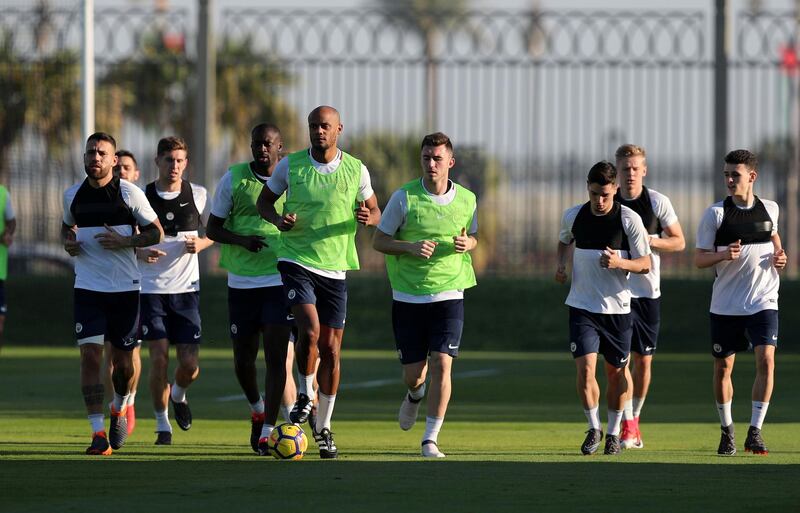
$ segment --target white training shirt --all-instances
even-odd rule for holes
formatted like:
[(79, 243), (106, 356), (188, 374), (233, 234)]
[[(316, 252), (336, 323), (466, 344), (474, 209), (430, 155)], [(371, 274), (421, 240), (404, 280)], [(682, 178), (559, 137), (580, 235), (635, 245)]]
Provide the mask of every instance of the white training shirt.
[[(773, 242), (742, 245), (740, 256), (737, 260), (727, 260), (717, 263), (714, 267), (716, 277), (713, 286), (710, 312), (720, 315), (750, 315), (766, 309), (778, 310), (779, 275), (773, 264), (772, 256), (775, 250)], [(724, 251), (727, 246), (715, 247), (716, 232), (721, 225), (724, 213), (723, 200), (707, 208), (701, 217), (696, 238), (696, 248), (710, 251)], [(773, 223), (773, 235), (777, 233), (779, 206), (773, 201), (761, 199)]]
[[(278, 196), (286, 192), (288, 200), (291, 194), (288, 178), (289, 168), (289, 159), (285, 158), (279, 161), (267, 183), (270, 190)], [(362, 162), (361, 173), (357, 201), (365, 201), (374, 195), (368, 170)], [(316, 171), (324, 175), (334, 173), (338, 168), (342, 159), (342, 151), (338, 151), (336, 157), (328, 163), (317, 162), (311, 155), (310, 150), (307, 150), (312, 164)], [(290, 259), (280, 258), (278, 260), (290, 262), (318, 275), (333, 279), (345, 279), (346, 271), (334, 271), (318, 269)]]
[[(602, 314), (630, 314), (630, 301), (631, 295), (626, 272), (619, 269), (608, 269), (600, 267), (600, 257), (604, 251), (592, 249), (582, 249), (575, 247), (573, 256), (571, 289), (565, 302), (568, 306)], [(621, 205), (621, 218), (623, 229), (628, 239), (630, 251), (616, 250), (621, 257), (634, 259), (651, 254), (648, 236), (640, 217), (632, 209)], [(574, 242), (573, 225), (583, 203), (566, 210), (562, 219), (559, 239), (564, 245)]]
[(6, 193), (6, 203), (4, 211), (4, 217), (6, 221), (10, 220), (15, 219), (15, 215), (12, 204), (10, 193)]
[[(187, 236), (199, 236), (197, 230), (179, 232), (174, 236), (166, 235), (161, 243), (144, 249), (158, 249), (167, 253), (159, 258), (156, 263), (150, 263), (140, 260), (139, 265), (142, 276), (142, 293), (151, 294), (176, 294), (199, 291), (199, 267), (197, 254), (186, 253), (185, 243)], [(190, 184), (196, 208), (200, 213), (200, 218), (203, 225), (207, 224), (209, 212), (206, 189), (200, 185)], [(168, 192), (160, 191), (156, 186), (156, 192), (161, 199), (168, 200), (173, 200), (179, 196), (181, 190)]]
[[(661, 296), (660, 283), (660, 256), (658, 251), (653, 251), (651, 254), (652, 265), (649, 273), (645, 274), (637, 274), (631, 273), (628, 278), (632, 297), (637, 298), (650, 298), (654, 299)], [(651, 205), (654, 213), (663, 228), (669, 227), (679, 222), (678, 218), (668, 197), (652, 189), (648, 189)], [(659, 237), (655, 234), (648, 237)]]
[[(376, 228), (385, 234), (393, 237), (405, 224), (408, 212), (407, 195), (404, 190), (397, 190), (391, 196), (382, 214), (381, 221)], [(432, 294), (418, 295), (407, 294), (393, 289), (393, 300), (409, 303), (431, 303), (441, 301), (457, 299), (463, 299), (463, 289), (444, 291)], [(449, 182), (447, 191), (441, 195), (434, 194), (425, 189), (424, 181), (420, 179), (423, 188), (435, 203), (442, 206), (451, 204), (456, 196), (456, 189), (452, 181)], [(478, 230), (477, 211), (477, 206), (467, 233), (471, 235), (476, 235)]]
[[(222, 177), (217, 185), (211, 210), (211, 214), (221, 219), (227, 219), (233, 208), (232, 177), (232, 173), (229, 169)], [(258, 276), (251, 276), (239, 275), (228, 271), (228, 287), (238, 289), (247, 289), (269, 287), (282, 286), (282, 281), (279, 273), (270, 274)], [(261, 175), (254, 172), (254, 175), (261, 181), (266, 182), (269, 177)]]
[[(134, 249), (128, 248), (113, 250), (104, 249), (94, 237), (97, 234), (106, 232), (105, 227), (77, 227), (77, 241), (81, 242), (80, 253), (75, 257), (75, 288), (104, 292), (122, 292), (140, 290), (141, 275), (138, 267)], [(119, 180), (122, 199), (129, 208), (139, 225), (144, 226), (151, 224), (157, 219), (157, 215), (150, 205), (143, 191), (129, 181)], [(79, 182), (66, 190), (63, 196), (63, 222), (68, 226), (75, 226), (76, 222), (72, 215), (70, 208), (83, 182)], [(114, 231), (124, 236), (133, 236), (133, 227), (128, 225), (110, 226)]]

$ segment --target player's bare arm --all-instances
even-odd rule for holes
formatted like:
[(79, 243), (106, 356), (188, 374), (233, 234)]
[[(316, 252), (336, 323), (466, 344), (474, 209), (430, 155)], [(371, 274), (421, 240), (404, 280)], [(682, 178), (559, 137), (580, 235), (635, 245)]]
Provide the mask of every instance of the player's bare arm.
[(466, 232), (466, 228), (462, 228), (462, 229), (459, 235), (453, 237), (454, 243), (454, 248), (456, 253), (464, 253), (473, 250), (477, 245), (477, 238), (473, 235), (468, 235)]
[(213, 240), (203, 236), (187, 235), (185, 242), (185, 249), (187, 253), (193, 254), (197, 254), (211, 246), (214, 242)]
[(157, 249), (153, 248), (137, 248), (136, 251), (137, 260), (138, 259), (149, 264), (153, 264), (157, 262), (161, 256), (166, 256), (167, 253), (162, 250)]
[(392, 255), (402, 255), (406, 254), (420, 258), (429, 259), (433, 254), (438, 243), (430, 240), (424, 240), (413, 242), (394, 239), (393, 236), (387, 234), (378, 229), (376, 229), (373, 239), (373, 248), (382, 253)]
[(13, 240), (13, 236), (15, 232), (16, 228), (16, 219), (11, 219), (6, 221), (5, 229), (0, 237), (0, 243), (8, 247), (12, 246)]
[(776, 232), (771, 238), (773, 245), (775, 249), (772, 260), (773, 261), (773, 265), (776, 269), (781, 270), (785, 268), (788, 262), (788, 258), (782, 246), (782, 243), (779, 235)]
[(77, 256), (80, 252), (80, 248), (81, 242), (76, 240), (76, 234), (74, 226), (69, 226), (63, 223), (62, 222), (61, 233), (65, 251), (71, 256)]
[(601, 267), (609, 269), (618, 269), (637, 274), (645, 274), (649, 273), (652, 263), (650, 255), (645, 255), (637, 258), (629, 259), (622, 258), (617, 251), (607, 247), (600, 256), (600, 263)]
[(685, 238), (680, 223), (677, 222), (669, 226), (663, 228), (663, 234), (666, 236), (658, 237), (649, 237), (650, 247), (661, 252), (679, 252), (685, 250)]
[(381, 216), (381, 212), (378, 206), (376, 195), (374, 193), (371, 197), (364, 201), (359, 202), (359, 207), (355, 209), (355, 215), (357, 222), (365, 226), (375, 226), (380, 222)]
[(208, 239), (223, 244), (237, 245), (242, 247), (251, 252), (257, 252), (267, 245), (263, 236), (255, 235), (239, 235), (225, 228), (224, 225), (225, 220), (212, 214), (209, 217), (206, 233)]
[(568, 244), (564, 244), (563, 242), (559, 241), (557, 249), (557, 269), (555, 275), (555, 281), (561, 284), (566, 283), (568, 276), (566, 270), (567, 264), (572, 246), (572, 243)]
[(275, 194), (271, 189), (265, 185), (262, 190), (257, 201), (257, 209), (262, 218), (276, 226), (281, 231), (287, 231), (292, 229), (296, 221), (296, 213), (289, 213), (282, 216), (276, 211), (274, 204), (280, 196)]
[(741, 251), (741, 241), (738, 240), (728, 245), (723, 251), (714, 251), (700, 248), (696, 249), (695, 258), (695, 266), (701, 269), (711, 267), (723, 261), (730, 260), (735, 260), (739, 258)]
[(139, 248), (150, 246), (157, 244), (163, 239), (163, 230), (159, 221), (156, 219), (152, 223), (140, 227), (139, 233), (135, 233), (130, 236), (125, 236), (117, 232), (107, 225), (105, 225), (106, 231), (95, 235), (95, 238), (104, 249), (113, 250), (132, 247)]
[(201, 230), (197, 236), (191, 235), (186, 236), (186, 242), (185, 247), (187, 253), (194, 254), (199, 253), (214, 244), (214, 240), (208, 237), (206, 232), (206, 228), (201, 225)]

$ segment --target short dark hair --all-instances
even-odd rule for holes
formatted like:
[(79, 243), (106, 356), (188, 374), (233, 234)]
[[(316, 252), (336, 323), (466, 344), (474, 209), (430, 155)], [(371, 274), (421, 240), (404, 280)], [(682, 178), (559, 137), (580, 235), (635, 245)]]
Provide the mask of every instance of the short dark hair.
[(127, 150), (122, 149), (124, 150), (119, 150), (115, 153), (119, 160), (123, 157), (127, 157), (131, 159), (134, 163), (134, 164), (138, 169), (138, 163), (133, 153)]
[(105, 141), (110, 143), (116, 151), (116, 141), (113, 136), (107, 133), (103, 132), (96, 132), (92, 134), (87, 138), (87, 144), (92, 141)]
[(745, 149), (738, 149), (730, 152), (725, 156), (724, 161), (725, 163), (734, 165), (743, 164), (750, 170), (757, 171), (758, 167), (758, 161), (756, 155), (750, 151)]
[(256, 134), (263, 131), (264, 132), (275, 132), (278, 136), (282, 138), (280, 130), (276, 125), (269, 123), (261, 123), (252, 128), (251, 133), (251, 140)]
[(188, 152), (188, 146), (182, 138), (174, 136), (171, 136), (160, 139), (157, 146), (157, 157), (164, 153), (178, 150), (182, 150)]
[(617, 173), (616, 167), (611, 162), (605, 161), (601, 161), (593, 165), (588, 174), (587, 179), (587, 184), (597, 184), (603, 186), (616, 183)]
[(435, 147), (445, 145), (451, 154), (453, 153), (453, 146), (451, 141), (449, 137), (445, 134), (441, 132), (434, 132), (436, 133), (429, 134), (424, 137), (421, 144), (421, 149), (427, 146), (431, 147)]

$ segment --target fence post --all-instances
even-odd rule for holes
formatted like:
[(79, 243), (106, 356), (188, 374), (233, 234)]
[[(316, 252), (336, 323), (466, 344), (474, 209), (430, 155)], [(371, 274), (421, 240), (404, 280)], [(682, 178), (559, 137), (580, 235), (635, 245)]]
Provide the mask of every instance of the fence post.
[[(211, 152), (214, 130), (214, 123), (216, 84), (216, 49), (213, 31), (213, 12), (214, 4), (213, 0), (198, 0), (197, 65), (198, 89), (196, 99), (194, 138), (194, 147), (192, 151), (193, 181), (208, 188), (209, 167), (211, 162)], [(201, 272), (205, 272), (208, 268), (208, 252), (201, 252), (199, 258)]]
[(728, 107), (728, 36), (729, 26), (727, 12), (728, 0), (715, 0), (714, 63), (714, 159), (711, 167), (714, 201), (718, 201), (727, 195), (721, 175), (722, 164), (727, 151)]
[(82, 67), (81, 118), (81, 147), (83, 147), (84, 140), (95, 131), (95, 92), (94, 41), (94, 0), (83, 0), (83, 30), (82, 53)]
[[(793, 116), (794, 120), (793, 125), (794, 129), (792, 144), (793, 148), (792, 163), (789, 168), (787, 176), (786, 191), (787, 204), (786, 209), (786, 232), (783, 236), (785, 250), (789, 259), (787, 263), (786, 276), (790, 278), (796, 278), (798, 274), (797, 264), (798, 260), (798, 228), (798, 190), (800, 186), (800, 78), (790, 76), (794, 86)], [(795, 46), (800, 35), (800, 0), (795, 0)], [(798, 70), (794, 70), (795, 75)]]

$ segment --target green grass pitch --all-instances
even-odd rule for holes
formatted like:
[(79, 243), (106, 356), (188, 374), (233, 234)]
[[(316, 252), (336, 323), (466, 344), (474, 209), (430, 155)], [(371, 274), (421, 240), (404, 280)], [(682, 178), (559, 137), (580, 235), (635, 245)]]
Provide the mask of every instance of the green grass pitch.
[(763, 433), (772, 453), (765, 457), (745, 454), (742, 447), (750, 413), (749, 391), (753, 376), (752, 355), (740, 355), (734, 375), (738, 455), (726, 459), (714, 454), (720, 434), (710, 386), (711, 357), (703, 354), (659, 354), (654, 361), (654, 382), (641, 419), (645, 448), (615, 457), (579, 455), (585, 422), (574, 388), (574, 367), (568, 353), (467, 353), (454, 364), (454, 397), (439, 441), (447, 459), (425, 462), (417, 455), (424, 419), (409, 432), (400, 431), (395, 417), (403, 392), (396, 355), (386, 351), (345, 351), (333, 426), (341, 459), (321, 462), (313, 447), (302, 461), (288, 462), (256, 457), (249, 448), (249, 411), (234, 379), (230, 350), (223, 343), (201, 349), (201, 376), (189, 393), (195, 420), (189, 433), (175, 429), (172, 447), (154, 447), (154, 424), (147, 384), (147, 352), (143, 349), (144, 371), (137, 398), (138, 426), (125, 447), (109, 457), (89, 457), (82, 454), (90, 438), (79, 389), (77, 349), (4, 347), (0, 360), (0, 512), (55, 511), (62, 512), (125, 511), (232, 512), (262, 508), (266, 511), (684, 511), (800, 511), (797, 480), (800, 475), (800, 421), (796, 391), (800, 386), (800, 355), (778, 353), (775, 391)]

